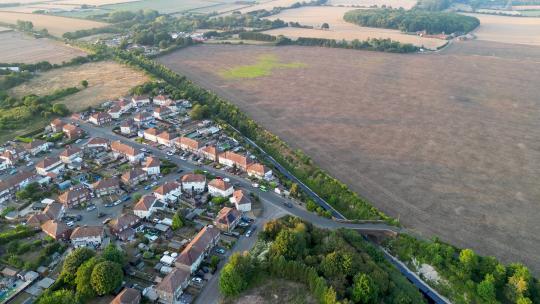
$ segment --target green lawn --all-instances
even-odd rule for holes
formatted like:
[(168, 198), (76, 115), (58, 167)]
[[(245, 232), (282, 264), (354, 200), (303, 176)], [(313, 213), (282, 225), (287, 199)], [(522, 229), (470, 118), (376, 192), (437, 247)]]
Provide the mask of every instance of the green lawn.
[(274, 69), (284, 69), (301, 68), (306, 66), (306, 64), (299, 62), (284, 63), (280, 62), (276, 55), (268, 54), (258, 57), (258, 61), (252, 65), (248, 65), (240, 66), (220, 71), (219, 74), (222, 77), (226, 79), (248, 79), (266, 76), (270, 75)]
[(161, 13), (172, 13), (201, 8), (227, 2), (227, 0), (214, 2), (197, 0), (141, 0), (143, 1), (130, 2), (101, 6), (100, 8), (112, 10), (128, 10), (151, 9), (157, 10)]

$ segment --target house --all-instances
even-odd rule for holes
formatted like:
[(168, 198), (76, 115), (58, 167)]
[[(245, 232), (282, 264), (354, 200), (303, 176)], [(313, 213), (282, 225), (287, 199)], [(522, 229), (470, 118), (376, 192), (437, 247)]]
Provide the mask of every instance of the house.
[(49, 220), (44, 223), (41, 226), (42, 231), (49, 236), (56, 240), (65, 240), (69, 239), (71, 231), (68, 226), (64, 223), (60, 221), (53, 220)]
[(153, 128), (151, 128), (144, 130), (143, 137), (143, 138), (150, 141), (157, 142), (157, 136), (159, 132), (157, 129)]
[(58, 197), (58, 201), (63, 204), (64, 204), (65, 208), (70, 208), (81, 204), (91, 199), (91, 195), (88, 189), (81, 185), (76, 185), (78, 186), (73, 187), (69, 190), (68, 190), (63, 193)]
[(48, 151), (51, 144), (42, 140), (36, 139), (33, 140), (33, 141), (24, 145), (24, 147), (28, 153), (29, 153), (34, 156), (42, 152), (46, 152)]
[(160, 173), (160, 162), (159, 158), (151, 157), (147, 157), (147, 158), (143, 165), (142, 169), (149, 175), (159, 175)]
[(157, 142), (162, 145), (168, 146), (172, 146), (174, 142), (173, 139), (176, 137), (168, 132), (165, 131), (157, 135)]
[(119, 192), (120, 190), (120, 186), (119, 181), (117, 177), (113, 177), (111, 178), (105, 178), (98, 181), (92, 184), (91, 186), (95, 193), (97, 197), (102, 197), (100, 196), (115, 194)]
[(190, 272), (184, 269), (177, 268), (173, 268), (173, 270), (163, 278), (163, 279), (156, 287), (156, 291), (159, 297), (159, 303), (165, 304), (176, 303), (179, 301), (184, 289), (187, 288), (189, 282)]
[(188, 272), (193, 273), (197, 270), (204, 258), (218, 242), (220, 237), (220, 233), (219, 229), (209, 226), (205, 226), (184, 249), (180, 254), (175, 262), (175, 266), (190, 271)]
[(153, 116), (158, 119), (162, 120), (166, 117), (171, 115), (172, 113), (172, 112), (169, 108), (164, 106), (161, 106), (154, 109)]
[(97, 112), (93, 114), (92, 114), (89, 119), (88, 121), (93, 124), (99, 126), (107, 124), (111, 122), (112, 120), (112, 118), (110, 114), (102, 112)]
[(214, 197), (228, 197), (232, 195), (234, 190), (232, 185), (226, 182), (222, 179), (213, 179), (208, 185), (208, 193)]
[(146, 105), (150, 103), (150, 100), (148, 96), (133, 96), (132, 99), (133, 106), (137, 107)]
[(36, 174), (30, 171), (23, 171), (13, 176), (7, 177), (1, 180), (0, 181), (0, 203), (8, 200), (14, 198), (16, 192), (25, 187), (33, 180), (36, 178)]
[(77, 147), (73, 146), (68, 146), (65, 150), (61, 152), (59, 156), (61, 161), (66, 164), (70, 164), (78, 159), (80, 159), (81, 162), (83, 154), (81, 149)]
[(152, 121), (153, 120), (153, 116), (150, 113), (146, 112), (141, 112), (137, 114), (136, 114), (133, 119), (135, 120), (133, 121), (139, 124), (140, 124)]
[(181, 177), (183, 191), (192, 193), (195, 192), (199, 193), (204, 192), (206, 184), (206, 178), (204, 175), (200, 174), (189, 173)]
[(126, 213), (108, 223), (111, 229), (111, 233), (120, 239), (124, 241), (132, 240), (135, 234), (134, 227), (139, 224), (141, 219), (134, 214), (130, 214)]
[(157, 198), (163, 202), (167, 202), (171, 201), (172, 202), (176, 201), (179, 196), (181, 195), (182, 191), (182, 185), (178, 183), (173, 181), (174, 182), (166, 182), (155, 190), (154, 194)]
[(132, 109), (133, 105), (133, 103), (132, 103), (127, 100), (123, 98), (116, 102), (116, 106), (117, 106), (120, 108), (122, 113), (125, 113), (131, 109)]
[(70, 124), (65, 124), (67, 125), (64, 125), (62, 130), (66, 136), (70, 139), (77, 139), (81, 137), (82, 137), (83, 133), (84, 133), (82, 129), (74, 125)]
[(231, 203), (235, 204), (236, 209), (243, 212), (247, 212), (251, 211), (251, 199), (250, 199), (248, 194), (243, 190), (237, 190), (233, 192), (233, 197), (230, 198)]
[(36, 170), (39, 175), (45, 176), (51, 173), (58, 175), (62, 171), (66, 168), (63, 162), (57, 157), (46, 157), (43, 159), (35, 165)]
[(120, 129), (121, 133), (127, 135), (134, 134), (137, 130), (137, 128), (132, 119), (126, 119), (125, 122), (124, 120), (120, 126)]
[(119, 119), (123, 113), (122, 108), (116, 105), (112, 107), (106, 112), (111, 116), (112, 119)]
[(173, 101), (169, 98), (163, 95), (159, 95), (155, 97), (153, 97), (153, 103), (156, 105), (163, 106)]
[(272, 170), (265, 166), (259, 163), (253, 163), (248, 166), (247, 171), (248, 176), (257, 177), (255, 178), (263, 179), (268, 181), (273, 179), (273, 174)]
[(157, 200), (156, 196), (150, 195), (145, 195), (134, 205), (133, 210), (134, 214), (141, 218), (149, 218), (155, 210), (154, 205), (156, 204)]
[(176, 146), (182, 150), (194, 153), (197, 153), (200, 148), (200, 144), (197, 140), (189, 138), (189, 137), (182, 136), (182, 137), (176, 139)]
[(218, 152), (216, 147), (211, 145), (209, 146), (207, 146), (201, 149), (200, 154), (206, 159), (212, 160), (213, 161), (217, 161), (218, 159)]
[(4, 151), (0, 156), (0, 159), (3, 159), (7, 164), (12, 166), (16, 164), (19, 161), (24, 160), (27, 155), (27, 152), (17, 147), (7, 147)]
[(214, 221), (214, 225), (219, 229), (226, 232), (231, 232), (237, 225), (240, 221), (242, 217), (241, 212), (235, 209), (228, 207), (223, 207), (219, 212)]
[(97, 149), (108, 150), (110, 142), (109, 140), (99, 137), (93, 137), (87, 142), (85, 146), (90, 149)]
[(35, 229), (41, 229), (41, 227), (46, 221), (51, 220), (46, 214), (42, 213), (36, 213), (38, 214), (33, 214), (28, 217), (26, 223), (26, 225)]
[(250, 164), (250, 160), (245, 156), (229, 151), (227, 151), (219, 155), (218, 160), (220, 164), (231, 167), (235, 167), (244, 171), (246, 171), (249, 164)]
[(103, 226), (81, 226), (74, 229), (70, 236), (71, 243), (75, 247), (85, 247), (89, 246), (96, 247), (100, 246), (104, 237), (104, 230)]
[(133, 186), (138, 184), (143, 181), (147, 180), (148, 177), (146, 172), (140, 168), (134, 168), (122, 174), (121, 179), (124, 184)]
[(53, 132), (60, 132), (62, 131), (65, 124), (63, 121), (58, 118), (55, 118), (50, 124), (50, 126)]
[(65, 206), (62, 204), (54, 202), (50, 204), (44, 209), (42, 213), (46, 215), (49, 219), (56, 220), (61, 220), (65, 213)]
[(115, 141), (111, 143), (111, 148), (113, 152), (113, 155), (117, 158), (120, 156), (127, 158), (131, 163), (139, 162), (144, 158), (144, 154), (138, 149), (129, 145), (121, 143), (120, 141)]
[(111, 304), (139, 304), (141, 300), (141, 292), (138, 290), (133, 288), (129, 288), (125, 287), (110, 303)]

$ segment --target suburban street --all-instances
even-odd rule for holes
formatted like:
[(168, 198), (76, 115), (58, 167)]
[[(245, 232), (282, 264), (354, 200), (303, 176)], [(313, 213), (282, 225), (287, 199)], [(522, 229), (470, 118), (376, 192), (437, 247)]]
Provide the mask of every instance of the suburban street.
[[(265, 214), (254, 223), (258, 226), (257, 233), (264, 223), (270, 219), (279, 217), (288, 214), (299, 217), (320, 228), (333, 229), (344, 228), (357, 230), (359, 232), (382, 232), (399, 233), (403, 229), (382, 222), (378, 223), (353, 223), (336, 221), (321, 217), (300, 207), (291, 200), (285, 198), (273, 192), (265, 192), (253, 187), (248, 180), (208, 166), (194, 164), (175, 155), (169, 156), (164, 152), (152, 146), (139, 143), (114, 133), (108, 128), (98, 127), (82, 121), (79, 126), (93, 137), (101, 137), (113, 141), (119, 141), (141, 149), (145, 148), (153, 153), (155, 157), (165, 158), (169, 157), (171, 162), (173, 162), (186, 171), (192, 171), (198, 169), (206, 170), (210, 173), (215, 175), (229, 178), (233, 184), (239, 185), (243, 188), (259, 195)], [(420, 278), (403, 264), (398, 268), (408, 279), (436, 303), (450, 303)], [(217, 303), (219, 298), (218, 282), (219, 274), (218, 270), (204, 288), (196, 303)], [(324, 206), (329, 206), (326, 202), (268, 155), (253, 142), (246, 138), (250, 143), (260, 150), (287, 176), (298, 182), (301, 188), (307, 191), (310, 195), (314, 195), (317, 202)], [(255, 243), (257, 232), (249, 238), (241, 236), (234, 248), (228, 252), (229, 256), (233, 252), (249, 250)], [(334, 209), (330, 208), (336, 218), (343, 219), (343, 216)], [(387, 259), (395, 264), (395, 258), (386, 253)], [(293, 207), (286, 207), (285, 202), (291, 202)], [(225, 258), (217, 268), (220, 269), (226, 260)]]

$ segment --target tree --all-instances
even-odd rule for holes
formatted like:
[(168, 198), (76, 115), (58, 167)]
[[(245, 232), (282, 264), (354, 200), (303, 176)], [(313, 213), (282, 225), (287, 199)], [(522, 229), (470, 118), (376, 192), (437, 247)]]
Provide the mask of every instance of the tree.
[(82, 79), (81, 84), (84, 88), (87, 88), (89, 84), (87, 80), (83, 80)]
[(108, 261), (114, 262), (120, 264), (118, 265), (122, 266), (125, 264), (126, 260), (126, 255), (124, 251), (120, 249), (115, 245), (111, 243), (104, 249), (104, 250), (102, 254), (102, 258)]
[(202, 119), (207, 118), (210, 113), (210, 110), (208, 106), (206, 105), (202, 105), (196, 104), (196, 106), (195, 104), (190, 112), (190, 117), (194, 120), (198, 120)]
[(76, 289), (76, 293), (79, 298), (83, 300), (87, 300), (93, 297), (95, 297), (96, 293), (93, 288), (91, 284), (91, 277), (94, 267), (99, 263), (104, 260), (100, 258), (94, 257), (83, 263), (77, 270), (75, 281)]
[(288, 260), (293, 260), (302, 255), (306, 247), (306, 243), (305, 239), (301, 233), (295, 233), (285, 229), (279, 232), (271, 248), (273, 252), (277, 255), (282, 255)]
[(329, 24), (328, 23), (324, 23), (321, 25), (321, 29), (328, 30), (329, 28)]
[(176, 230), (184, 226), (184, 224), (181, 215), (177, 212), (176, 212), (173, 217), (172, 222), (173, 220), (171, 228), (174, 230)]
[(243, 255), (239, 253), (234, 253), (230, 258), (229, 262), (225, 265), (221, 271), (219, 282), (220, 291), (226, 296), (236, 296), (247, 288), (252, 278), (254, 269), (253, 262), (248, 254)]
[(39, 299), (37, 303), (40, 304), (75, 304), (79, 303), (79, 301), (73, 292), (69, 290), (62, 289), (49, 294), (45, 294), (40, 298)]
[(486, 274), (485, 279), (477, 285), (477, 292), (480, 297), (487, 303), (498, 303), (496, 299), (496, 289), (494, 284), (495, 280), (494, 276), (490, 274)]
[(121, 268), (119, 264), (114, 262), (108, 261), (103, 261), (95, 266), (92, 272), (91, 277), (91, 284), (95, 292), (99, 295), (104, 295), (110, 293), (121, 285), (123, 278), (123, 273)]
[(61, 116), (65, 116), (70, 113), (66, 105), (61, 103), (55, 103), (52, 108), (52, 112), (57, 114)]
[(377, 290), (376, 286), (370, 276), (364, 273), (362, 273), (355, 276), (351, 294), (351, 299), (356, 303), (375, 303), (377, 298)]
[(464, 249), (460, 252), (459, 259), (461, 264), (465, 275), (466, 275), (466, 278), (469, 278), (478, 265), (478, 258), (474, 251), (470, 249)]
[(298, 184), (294, 183), (292, 183), (290, 190), (290, 195), (294, 197), (298, 197), (299, 193), (298, 186)]
[(64, 281), (69, 284), (73, 284), (76, 274), (77, 270), (83, 263), (91, 258), (95, 255), (94, 251), (90, 249), (85, 247), (81, 247), (76, 249), (69, 254), (66, 258), (64, 262), (61, 275), (64, 277)]

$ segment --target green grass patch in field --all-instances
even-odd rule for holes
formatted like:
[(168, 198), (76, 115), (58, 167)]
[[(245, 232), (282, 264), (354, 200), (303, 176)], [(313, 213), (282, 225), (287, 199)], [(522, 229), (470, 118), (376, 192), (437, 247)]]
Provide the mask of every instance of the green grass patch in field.
[(262, 55), (258, 57), (258, 61), (252, 65), (248, 65), (240, 66), (229, 69), (223, 70), (219, 72), (220, 76), (226, 79), (247, 79), (261, 77), (270, 75), (274, 69), (286, 69), (306, 67), (306, 64), (299, 62), (285, 63), (281, 63), (277, 57), (277, 56), (270, 54), (266, 55)]

